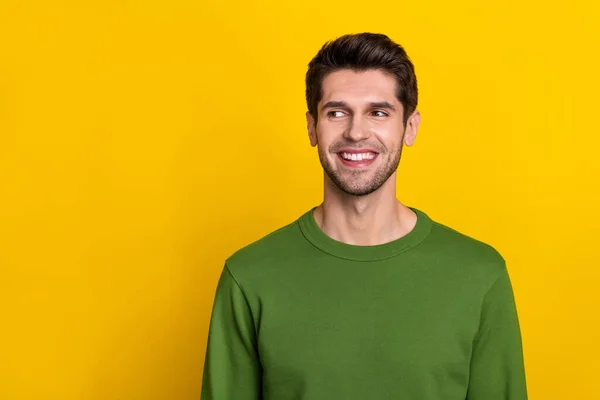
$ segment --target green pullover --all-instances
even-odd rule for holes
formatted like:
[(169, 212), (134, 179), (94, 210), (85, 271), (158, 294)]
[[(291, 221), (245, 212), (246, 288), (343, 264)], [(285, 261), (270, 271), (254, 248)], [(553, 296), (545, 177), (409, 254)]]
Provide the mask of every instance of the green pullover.
[(417, 215), (417, 223), (410, 233), (389, 243), (371, 246), (348, 245), (328, 237), (317, 225), (311, 209), (292, 223), (239, 250), (226, 260), (216, 291), (210, 324), (201, 395), (201, 400), (392, 400), (525, 400), (527, 395), (520, 329), (511, 283), (504, 259), (494, 248), (432, 220), (423, 211), (410, 207)]

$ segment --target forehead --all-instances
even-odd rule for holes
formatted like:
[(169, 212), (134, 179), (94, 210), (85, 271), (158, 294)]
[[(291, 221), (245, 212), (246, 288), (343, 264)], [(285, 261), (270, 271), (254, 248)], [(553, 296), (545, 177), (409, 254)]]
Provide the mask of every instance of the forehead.
[(350, 103), (356, 103), (378, 101), (387, 101), (394, 104), (400, 104), (396, 97), (396, 79), (391, 75), (379, 70), (354, 71), (350, 70), (340, 70), (329, 74), (323, 80), (321, 87), (322, 97), (320, 102), (335, 101), (344, 101)]

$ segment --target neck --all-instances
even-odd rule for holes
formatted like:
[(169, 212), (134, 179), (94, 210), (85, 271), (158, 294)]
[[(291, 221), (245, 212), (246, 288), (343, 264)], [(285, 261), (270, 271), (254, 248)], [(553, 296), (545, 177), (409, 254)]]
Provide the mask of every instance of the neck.
[(396, 197), (396, 174), (393, 174), (381, 187), (371, 194), (363, 196), (353, 196), (342, 192), (326, 175), (324, 202), (314, 210), (313, 215), (317, 224), (325, 234), (338, 241), (349, 244), (366, 246), (382, 244), (395, 240), (409, 233), (415, 226), (417, 217), (415, 213), (399, 201)]

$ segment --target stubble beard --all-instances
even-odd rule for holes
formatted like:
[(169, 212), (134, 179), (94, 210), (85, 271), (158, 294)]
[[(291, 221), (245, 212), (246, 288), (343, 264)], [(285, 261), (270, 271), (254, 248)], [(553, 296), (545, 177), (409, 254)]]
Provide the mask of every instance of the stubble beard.
[[(357, 196), (366, 196), (378, 190), (394, 173), (398, 168), (403, 147), (403, 139), (399, 147), (392, 152), (392, 156), (385, 164), (380, 166), (375, 172), (373, 178), (366, 182), (362, 182), (369, 173), (369, 170), (358, 170), (345, 173), (345, 177), (338, 171), (334, 167), (327, 157), (326, 151), (319, 146), (318, 151), (321, 164), (325, 172), (333, 183), (342, 191), (348, 195)], [(377, 157), (382, 157), (387, 153), (380, 153)], [(334, 157), (338, 157), (336, 153)]]

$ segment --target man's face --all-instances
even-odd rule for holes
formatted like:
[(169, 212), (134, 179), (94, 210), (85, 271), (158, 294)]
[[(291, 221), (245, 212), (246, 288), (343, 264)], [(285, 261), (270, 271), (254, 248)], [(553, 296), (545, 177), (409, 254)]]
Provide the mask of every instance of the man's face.
[(379, 70), (356, 72), (349, 70), (340, 70), (327, 75), (322, 83), (322, 98), (318, 105), (318, 121), (315, 126), (313, 117), (307, 112), (307, 119), (310, 139), (313, 146), (317, 145), (320, 161), (326, 173), (339, 189), (348, 194), (356, 196), (362, 196), (372, 193), (384, 184), (394, 174), (399, 164), (404, 139), (409, 147), (413, 143), (419, 121), (419, 113), (414, 113), (407, 123), (406, 133), (403, 124), (403, 107), (396, 97), (396, 83), (395, 78)]

